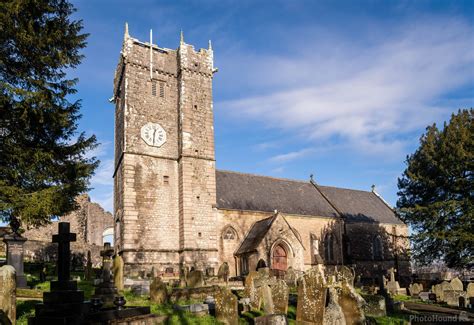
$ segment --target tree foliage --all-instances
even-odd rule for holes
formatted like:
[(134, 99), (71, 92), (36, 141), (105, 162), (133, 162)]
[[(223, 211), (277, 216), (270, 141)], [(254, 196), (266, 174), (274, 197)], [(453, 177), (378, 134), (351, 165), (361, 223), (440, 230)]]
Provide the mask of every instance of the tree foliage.
[(402, 220), (411, 225), (413, 232), (412, 240), (414, 257), (419, 262), (426, 265), (436, 260), (442, 260), (450, 267), (463, 267), (473, 262), (474, 250), (474, 109), (459, 110), (457, 114), (452, 115), (449, 124), (445, 123), (443, 129), (439, 130), (435, 124), (427, 128), (425, 133), (420, 140), (420, 145), (414, 154), (407, 157), (407, 167), (402, 176), (398, 181), (399, 193), (399, 199), (397, 203), (398, 210)]
[(23, 224), (36, 226), (49, 222), (51, 216), (57, 216), (68, 212), (75, 208), (75, 196), (87, 190), (89, 178), (99, 163), (95, 158), (87, 157), (86, 152), (97, 145), (95, 136), (88, 137), (77, 131), (77, 124), (80, 117), (80, 101), (71, 101), (71, 95), (75, 94), (77, 79), (68, 79), (66, 75), (67, 70), (75, 68), (83, 57), (80, 52), (86, 45), (87, 34), (81, 33), (83, 21), (71, 19), (71, 14), (76, 10), (69, 2), (60, 0), (12, 0), (0, 2), (0, 218), (15, 223), (20, 220)]

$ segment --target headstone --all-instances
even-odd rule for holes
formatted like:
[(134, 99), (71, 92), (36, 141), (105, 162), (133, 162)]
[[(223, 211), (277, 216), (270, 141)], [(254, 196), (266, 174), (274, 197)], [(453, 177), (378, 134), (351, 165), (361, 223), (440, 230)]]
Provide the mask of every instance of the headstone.
[(314, 323), (315, 324), (323, 324), (324, 314), (326, 302), (326, 290), (323, 276), (318, 268), (310, 268), (300, 279), (298, 286), (298, 295), (296, 319), (297, 321)]
[(113, 265), (112, 269), (114, 280), (115, 287), (119, 290), (123, 290), (124, 288), (123, 269), (124, 265), (123, 258), (119, 255), (118, 254), (114, 257), (113, 261)]
[(24, 274), (24, 264), (23, 260), (24, 256), (24, 244), (28, 240), (15, 233), (12, 234), (5, 235), (3, 241), (5, 242), (6, 246), (7, 265), (10, 265), (14, 267), (16, 272), (16, 286), (19, 288), (27, 288), (27, 280)]
[(15, 324), (16, 320), (16, 271), (14, 267), (10, 265), (7, 265), (0, 267), (0, 311), (2, 311), (11, 324)]
[(173, 309), (185, 311), (193, 314), (197, 316), (204, 316), (209, 314), (210, 309), (208, 304), (204, 304), (198, 303), (197, 304), (183, 305), (175, 305)]
[(155, 303), (162, 304), (168, 301), (168, 292), (166, 284), (164, 283), (160, 277), (156, 277), (150, 285), (150, 300)]
[(187, 277), (187, 286), (191, 288), (196, 288), (204, 286), (204, 276), (202, 271), (198, 270), (194, 270), (190, 272), (189, 273)]
[(462, 291), (464, 290), (462, 281), (457, 277), (450, 281), (451, 287), (452, 285), (453, 290), (458, 291)]
[(289, 267), (286, 272), (285, 275), (285, 280), (288, 286), (291, 287), (296, 287), (297, 285), (297, 276), (295, 270), (291, 267)]
[(104, 243), (104, 249), (100, 253), (103, 259), (102, 262), (102, 271), (101, 275), (102, 281), (96, 288), (93, 297), (102, 299), (105, 305), (112, 305), (114, 300), (117, 295), (118, 297), (118, 291), (113, 282), (111, 270), (112, 264), (112, 258), (114, 251), (109, 242)]
[(185, 287), (187, 283), (188, 270), (185, 262), (184, 261), (180, 264), (179, 271), (179, 280), (180, 278), (179, 286), (181, 287)]
[(338, 270), (337, 277), (344, 283), (346, 283), (352, 287), (354, 286), (354, 274), (352, 270), (346, 266), (341, 266), (339, 272)]
[(87, 259), (85, 273), (85, 279), (89, 281), (94, 277), (92, 266), (91, 252), (90, 249), (87, 253)]
[(271, 315), (267, 315), (254, 318), (254, 324), (257, 325), (287, 325), (288, 321), (286, 315), (282, 314), (275, 314)]
[(422, 301), (427, 302), (431, 299), (429, 299), (430, 292), (420, 292), (418, 295), (418, 296)]
[(467, 298), (474, 297), (474, 282), (470, 282), (472, 283), (469, 283), (466, 289), (466, 294)]
[(259, 310), (261, 305), (261, 299), (259, 293), (255, 287), (254, 283), (254, 279), (256, 279), (259, 275), (260, 274), (256, 271), (250, 271), (248, 275), (247, 275), (245, 279), (244, 292), (243, 296), (249, 298), (250, 300), (250, 307), (253, 309)]
[(218, 272), (218, 276), (219, 280), (222, 280), (227, 283), (228, 282), (229, 270), (229, 266), (227, 262), (224, 262), (219, 268)]
[(342, 309), (340, 305), (338, 304), (339, 298), (335, 287), (330, 286), (328, 290), (328, 303), (325, 309), (323, 323), (325, 325), (346, 325), (346, 320)]
[(258, 270), (258, 276), (254, 280), (254, 285), (259, 294), (259, 296), (263, 304), (264, 313), (267, 315), (273, 314), (275, 313), (272, 292), (271, 287), (276, 283), (276, 279), (270, 275), (270, 269), (265, 267)]
[(422, 284), (416, 283), (412, 283), (414, 284), (410, 284), (409, 288), (410, 296), (414, 297), (418, 297), (419, 293), (423, 291), (423, 287)]
[(237, 298), (229, 289), (225, 288), (221, 288), (215, 295), (215, 305), (216, 319), (221, 322), (228, 325), (237, 325), (239, 321), (238, 314), (238, 307)]
[(284, 280), (277, 280), (271, 287), (271, 291), (274, 310), (274, 314), (282, 314), (286, 315), (288, 311), (289, 288)]
[(437, 296), (437, 298), (439, 293), (439, 301), (446, 302), (445, 293), (445, 292), (452, 291), (453, 291), (453, 289), (450, 283), (446, 281), (443, 281), (439, 286)]
[(387, 314), (387, 310), (385, 297), (381, 295), (372, 295), (367, 297), (366, 304), (364, 307), (364, 310), (365, 314), (370, 314), (371, 316), (382, 317), (386, 316)]
[(445, 290), (443, 294), (444, 301), (450, 306), (457, 307), (463, 307), (465, 306), (460, 306), (460, 298), (465, 301), (465, 292), (460, 290)]
[(364, 307), (366, 304), (365, 300), (356, 292), (354, 288), (350, 283), (351, 281), (343, 280), (341, 284), (341, 291), (338, 297), (338, 302), (343, 312), (345, 320), (347, 324), (365, 324)]

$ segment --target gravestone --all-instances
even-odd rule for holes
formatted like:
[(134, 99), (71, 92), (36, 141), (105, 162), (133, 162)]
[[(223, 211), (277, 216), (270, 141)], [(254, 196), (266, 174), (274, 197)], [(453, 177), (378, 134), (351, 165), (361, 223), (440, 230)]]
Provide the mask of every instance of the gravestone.
[(102, 262), (102, 270), (101, 275), (102, 281), (96, 288), (93, 297), (96, 298), (100, 298), (104, 303), (104, 305), (112, 305), (116, 296), (118, 296), (118, 291), (113, 282), (111, 270), (112, 264), (112, 258), (114, 251), (109, 242), (104, 243), (104, 249), (100, 253), (103, 259)]
[(91, 253), (90, 249), (87, 253), (87, 259), (85, 273), (85, 279), (89, 281), (94, 277), (93, 273), (92, 264)]
[(409, 288), (410, 296), (414, 297), (418, 297), (419, 293), (423, 291), (423, 287), (422, 284), (414, 283), (412, 284), (410, 284)]
[(452, 291), (453, 291), (453, 289), (450, 283), (446, 281), (443, 281), (439, 286), (437, 295), (437, 297), (439, 292), (439, 301), (446, 302), (445, 297), (445, 292)]
[(265, 315), (275, 314), (271, 287), (276, 283), (276, 279), (270, 276), (269, 268), (260, 268), (258, 271), (258, 276), (254, 280), (254, 285), (263, 303), (263, 307)]
[(216, 318), (218, 321), (228, 325), (237, 325), (239, 321), (238, 314), (238, 305), (237, 298), (229, 289), (225, 288), (221, 288), (215, 295), (215, 306)]
[(428, 302), (430, 299), (430, 292), (423, 292), (423, 291), (418, 294), (419, 299), (425, 302)]
[(222, 280), (227, 283), (228, 282), (229, 270), (229, 266), (227, 262), (225, 262), (219, 267), (218, 274), (218, 279), (221, 280)]
[(162, 304), (168, 301), (168, 293), (166, 284), (164, 283), (160, 277), (158, 277), (154, 279), (150, 285), (150, 300), (156, 303), (161, 304)]
[(295, 270), (291, 267), (290, 266), (287, 270), (287, 271), (285, 274), (285, 280), (288, 286), (292, 288), (297, 286), (297, 276)]
[(286, 315), (288, 310), (289, 288), (284, 280), (277, 280), (271, 287), (271, 291), (274, 309), (274, 314), (282, 314)]
[(338, 298), (337, 302), (341, 308), (343, 312), (344, 317), (347, 324), (365, 324), (364, 307), (366, 304), (365, 300), (356, 292), (353, 286), (354, 280), (354, 273), (348, 267), (342, 266), (336, 274), (338, 279), (340, 279), (339, 285), (340, 287), (340, 292), (336, 293)]
[(458, 291), (462, 291), (464, 290), (462, 281), (457, 277), (450, 281), (451, 287), (452, 285), (453, 290)]
[(204, 285), (204, 276), (202, 271), (198, 270), (194, 270), (190, 272), (189, 273), (187, 277), (187, 286), (191, 288), (196, 288), (205, 286)]
[(124, 289), (123, 269), (124, 265), (123, 259), (120, 255), (116, 255), (113, 260), (113, 265), (112, 269), (115, 287), (120, 291)]
[(346, 320), (345, 316), (341, 307), (338, 303), (339, 299), (336, 288), (333, 286), (328, 287), (328, 303), (325, 309), (323, 323), (325, 325), (346, 325)]
[(24, 254), (24, 245), (27, 239), (20, 236), (19, 234), (14, 233), (12, 234), (5, 235), (3, 241), (5, 242), (6, 246), (7, 265), (10, 265), (14, 267), (16, 272), (16, 284), (17, 288), (27, 288), (27, 280), (24, 274), (24, 260), (23, 262)]
[(469, 283), (466, 289), (466, 294), (467, 298), (474, 297), (474, 282), (470, 282), (472, 283)]
[(247, 275), (245, 279), (244, 292), (243, 296), (249, 298), (250, 300), (250, 305), (251, 309), (259, 310), (261, 306), (261, 299), (259, 293), (255, 287), (254, 282), (254, 281), (259, 275), (260, 274), (256, 271), (250, 271), (248, 275)]
[[(4, 312), (4, 317), (8, 319), (11, 324), (15, 324), (16, 320), (16, 271), (14, 267), (10, 265), (7, 265), (0, 267), (0, 312)], [(1, 316), (0, 318), (0, 324), (1, 322)]]
[(465, 300), (465, 292), (460, 290), (448, 290), (443, 292), (444, 297), (443, 297), (445, 302), (450, 306), (457, 307), (463, 307), (465, 306), (460, 306), (460, 300), (466, 301)]
[(406, 295), (406, 289), (404, 288), (400, 288), (399, 282), (395, 280), (395, 273), (396, 271), (393, 267), (389, 269), (389, 276), (390, 278), (386, 285), (387, 289), (387, 290), (391, 295), (404, 294)]
[(184, 261), (180, 264), (179, 271), (179, 286), (181, 287), (185, 287), (187, 282), (188, 270), (185, 262)]
[(323, 276), (318, 268), (314, 267), (307, 271), (300, 280), (298, 286), (298, 295), (296, 319), (297, 321), (306, 322), (317, 324), (323, 324), (326, 301), (326, 290)]

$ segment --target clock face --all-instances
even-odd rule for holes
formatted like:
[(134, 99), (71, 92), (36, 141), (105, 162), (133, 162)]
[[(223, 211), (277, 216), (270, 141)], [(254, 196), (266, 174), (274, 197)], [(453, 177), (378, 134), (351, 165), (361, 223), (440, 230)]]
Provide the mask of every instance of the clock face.
[(165, 143), (167, 139), (165, 130), (157, 123), (152, 123), (150, 122), (142, 126), (141, 131), (141, 136), (142, 138), (149, 146), (160, 147)]

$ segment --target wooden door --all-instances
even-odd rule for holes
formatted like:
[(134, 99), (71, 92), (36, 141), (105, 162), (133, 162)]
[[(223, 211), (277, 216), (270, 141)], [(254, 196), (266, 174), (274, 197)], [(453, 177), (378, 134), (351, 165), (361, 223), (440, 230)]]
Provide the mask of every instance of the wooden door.
[(272, 268), (273, 269), (275, 270), (286, 271), (288, 266), (287, 263), (287, 254), (286, 250), (280, 245), (277, 245), (274, 249), (272, 259), (273, 259)]

